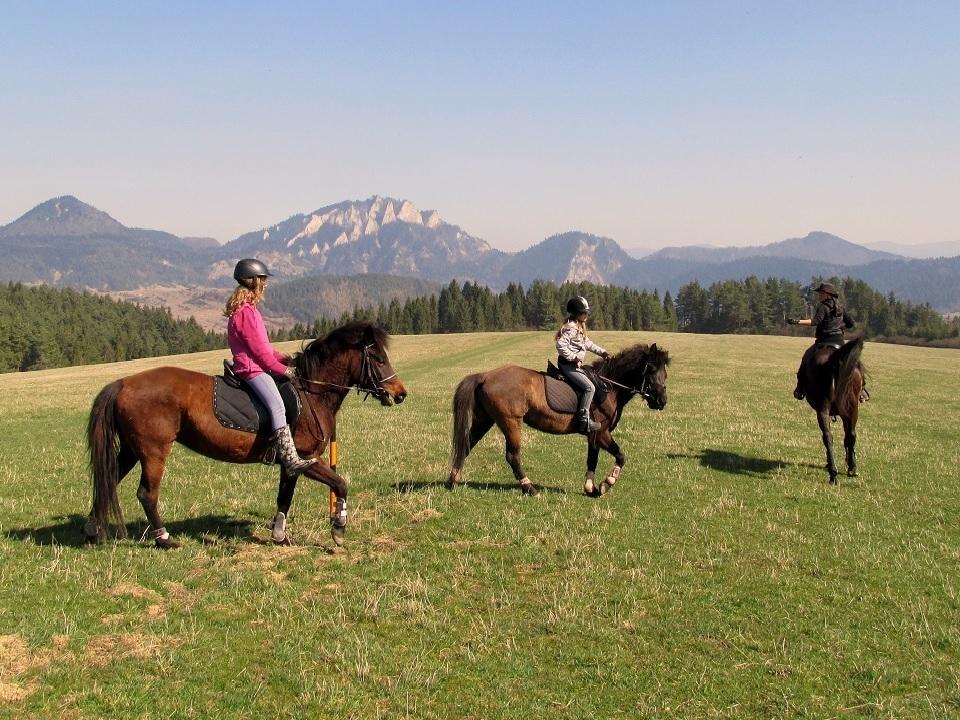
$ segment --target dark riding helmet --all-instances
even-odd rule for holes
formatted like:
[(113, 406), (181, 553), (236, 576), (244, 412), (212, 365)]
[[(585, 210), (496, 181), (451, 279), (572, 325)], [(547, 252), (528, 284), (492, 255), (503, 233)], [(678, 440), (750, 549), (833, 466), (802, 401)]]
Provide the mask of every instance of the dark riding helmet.
[(577, 296), (568, 300), (566, 307), (567, 314), (573, 316), (582, 313), (590, 313), (590, 308), (588, 302), (583, 296)]
[(239, 284), (246, 280), (258, 277), (267, 277), (272, 276), (265, 264), (261, 261), (254, 258), (242, 259), (236, 264), (233, 277)]
[(819, 286), (814, 289), (815, 292), (822, 292), (830, 295), (835, 298), (839, 297), (839, 292), (833, 284), (825, 282), (821, 282)]

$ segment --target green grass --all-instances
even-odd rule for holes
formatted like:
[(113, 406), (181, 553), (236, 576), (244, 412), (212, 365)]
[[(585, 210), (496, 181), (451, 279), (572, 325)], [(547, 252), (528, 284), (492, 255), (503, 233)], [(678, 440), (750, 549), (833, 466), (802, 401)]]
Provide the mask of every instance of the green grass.
[[(222, 352), (0, 377), (0, 717), (120, 718), (299, 717), (363, 718), (834, 717), (955, 717), (960, 715), (960, 407), (957, 351), (868, 344), (865, 351), (873, 399), (862, 410), (859, 432), (860, 477), (829, 487), (814, 412), (791, 398), (793, 372), (806, 343), (799, 339), (597, 332), (594, 339), (610, 348), (656, 339), (672, 352), (669, 405), (659, 414), (634, 401), (616, 433), (628, 461), (616, 489), (598, 501), (583, 496), (584, 439), (524, 432), (524, 464), (530, 478), (546, 490), (537, 498), (522, 497), (502, 456), (503, 438), (492, 432), (466, 461), (462, 489), (446, 491), (451, 392), (462, 375), (509, 362), (541, 368), (553, 347), (548, 332), (394, 338), (393, 360), (411, 396), (394, 409), (350, 398), (339, 415), (340, 469), (352, 482), (346, 551), (331, 555), (325, 488), (301, 480), (290, 521), (296, 547), (265, 545), (276, 492), (275, 470), (218, 464), (176, 447), (161, 492), (161, 513), (184, 547), (165, 554), (138, 540), (146, 525), (135, 495), (137, 470), (120, 485), (123, 509), (136, 537), (91, 549), (78, 544), (90, 494), (83, 434), (89, 406), (99, 387), (117, 377), (163, 363), (217, 372)], [(603, 454), (598, 477), (612, 465)]]

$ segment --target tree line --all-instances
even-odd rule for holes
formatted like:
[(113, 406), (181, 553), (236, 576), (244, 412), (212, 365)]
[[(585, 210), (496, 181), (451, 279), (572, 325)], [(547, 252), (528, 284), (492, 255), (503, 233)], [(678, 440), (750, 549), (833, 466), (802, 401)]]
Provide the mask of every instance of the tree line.
[[(592, 309), (590, 324), (592, 329), (710, 333), (794, 334), (799, 331), (784, 324), (787, 317), (807, 317), (812, 309), (812, 292), (801, 283), (773, 278), (762, 281), (752, 276), (743, 281), (723, 281), (704, 287), (695, 281), (680, 288), (675, 299), (668, 293), (583, 283), (534, 282), (528, 287), (513, 283), (500, 293), (477, 283), (452, 281), (435, 294), (353, 309), (334, 320), (326, 318), (270, 333), (274, 342), (320, 337), (335, 327), (356, 319), (374, 322), (394, 334), (422, 334), (553, 329), (563, 321), (566, 301), (577, 294), (589, 299)], [(11, 283), (0, 284), (0, 372), (29, 370), (194, 352), (227, 347), (224, 333), (205, 331), (193, 320), (175, 320), (168, 309), (144, 307), (87, 292)], [(960, 343), (960, 318), (947, 321), (928, 305), (911, 303), (877, 291), (861, 280), (830, 278), (842, 291), (846, 306), (868, 338), (913, 342)]]
[(679, 331), (697, 333), (790, 334), (799, 332), (785, 323), (787, 317), (809, 317), (814, 303), (811, 288), (824, 279), (841, 288), (843, 301), (865, 335), (872, 339), (910, 338), (929, 342), (958, 337), (958, 321), (948, 322), (927, 304), (915, 304), (876, 291), (862, 281), (849, 278), (813, 278), (809, 286), (783, 279), (750, 277), (744, 280), (721, 281), (705, 287), (694, 281), (680, 288), (674, 300), (669, 291), (661, 297), (658, 292), (586, 283), (556, 283), (536, 281), (526, 288), (512, 282), (502, 293), (476, 283), (451, 281), (439, 294), (363, 307), (358, 306), (336, 319), (319, 318), (309, 325), (301, 323), (272, 334), (275, 341), (321, 336), (333, 328), (353, 320), (372, 321), (394, 334), (424, 334), (556, 328), (563, 320), (566, 301), (575, 294), (587, 297), (592, 307), (590, 327), (597, 330)]
[(225, 335), (205, 331), (193, 320), (174, 320), (168, 308), (150, 308), (72, 289), (56, 289), (41, 285), (30, 286), (19, 283), (0, 284), (0, 372), (21, 371), (126, 360), (144, 357), (195, 352), (226, 347)]

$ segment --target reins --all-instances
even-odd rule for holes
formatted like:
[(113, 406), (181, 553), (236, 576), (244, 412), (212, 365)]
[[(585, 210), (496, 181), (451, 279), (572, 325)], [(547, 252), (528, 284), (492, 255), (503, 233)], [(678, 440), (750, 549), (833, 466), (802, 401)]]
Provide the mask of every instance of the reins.
[(381, 385), (395, 377), (397, 373), (381, 378), (377, 376), (376, 370), (370, 360), (369, 350), (374, 344), (367, 344), (363, 348), (360, 376), (360, 382), (352, 385), (344, 385), (327, 381), (315, 380), (296, 375), (294, 381), (298, 389), (310, 394), (322, 394), (323, 390), (310, 389), (307, 385), (319, 385), (349, 391), (355, 389), (358, 395), (365, 392), (364, 402), (371, 395), (380, 400), (387, 393)]
[(610, 384), (631, 392), (631, 396), (635, 395), (639, 395), (648, 400), (650, 393), (647, 387), (648, 381), (648, 372), (653, 365), (648, 361), (645, 366), (643, 371), (641, 387), (637, 388), (623, 384), (603, 375), (597, 373), (597, 377)]

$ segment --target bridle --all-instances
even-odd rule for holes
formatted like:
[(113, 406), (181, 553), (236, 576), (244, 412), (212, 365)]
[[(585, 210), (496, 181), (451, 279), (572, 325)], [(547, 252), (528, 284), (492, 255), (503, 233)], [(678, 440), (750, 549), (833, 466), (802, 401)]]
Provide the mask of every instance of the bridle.
[(311, 389), (308, 385), (320, 385), (349, 391), (355, 389), (358, 394), (365, 393), (364, 401), (371, 395), (379, 401), (389, 396), (383, 384), (395, 377), (396, 372), (386, 377), (381, 377), (377, 364), (370, 358), (370, 348), (376, 346), (372, 343), (363, 346), (363, 353), (361, 363), (359, 383), (347, 386), (325, 381), (320, 381), (298, 376), (295, 381), (302, 391), (312, 394), (320, 394), (325, 391), (318, 389)]
[(598, 377), (605, 381), (630, 393), (631, 397), (635, 395), (639, 395), (648, 402), (654, 399), (652, 395), (652, 389), (648, 386), (651, 385), (649, 375), (652, 370), (656, 370), (652, 362), (647, 361), (644, 367), (641, 384), (639, 388), (623, 384), (609, 378), (598, 373)]

